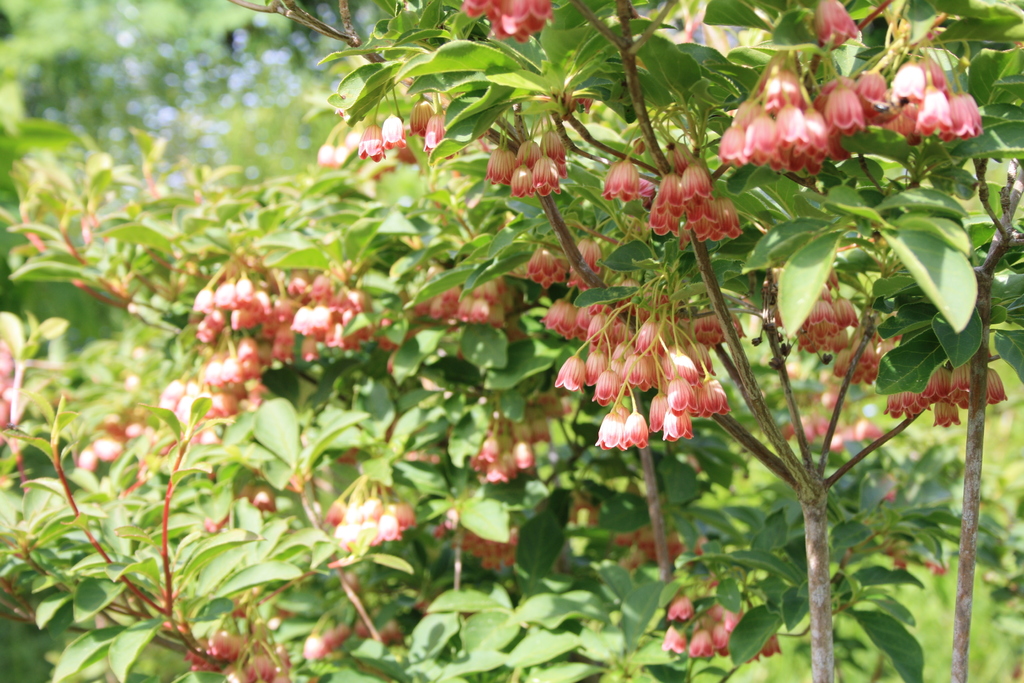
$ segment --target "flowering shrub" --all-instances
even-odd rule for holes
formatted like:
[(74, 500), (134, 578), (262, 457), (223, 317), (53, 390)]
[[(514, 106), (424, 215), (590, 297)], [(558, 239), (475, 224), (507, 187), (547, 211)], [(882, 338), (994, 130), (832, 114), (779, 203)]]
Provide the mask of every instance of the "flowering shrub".
[[(785, 636), (809, 632), (813, 681), (834, 680), (834, 627), (848, 649), (873, 644), (905, 681), (923, 681), (924, 656), (895, 587), (919, 583), (911, 566), (942, 571), (960, 523), (960, 598), (969, 599), (978, 541), (978, 484), (986, 407), (1008, 400), (1000, 377), (1024, 376), (1016, 212), (1024, 182), (1015, 160), (995, 203), (987, 165), (1020, 155), (1024, 116), (1013, 72), (1021, 10), (1010, 4), (853, 5), (823, 0), (813, 8), (713, 0), (680, 31), (662, 26), (678, 14), (674, 2), (641, 19), (630, 4), (515, 2), (411, 5), (377, 27), (368, 42), (328, 56), (344, 75), (329, 102), (343, 118), (309, 172), (248, 187), (235, 183), (230, 170), (165, 164), (159, 143), (139, 133), (142, 168), (117, 167), (101, 152), (63, 168), (29, 157), (14, 168), (21, 211), (9, 229), (27, 238), (10, 256), (16, 281), (62, 280), (124, 313), (125, 329), (57, 370), (36, 362), (45, 341), (64, 334), (62, 322), (3, 314), (0, 371), (9, 455), (0, 510), (5, 529), (2, 613), (59, 633), (81, 628), (55, 666), (58, 683), (105, 659), (122, 682), (148, 646), (180, 652), (184, 680), (576, 681), (729, 678), (736, 669), (789, 650)], [(914, 446), (899, 436), (929, 410), (935, 427), (967, 423), (964, 518), (920, 482), (948, 491), (960, 467), (937, 473), (963, 432), (919, 432)], [(965, 671), (968, 616), (957, 612), (953, 667)], [(997, 563), (988, 578), (1017, 606), (1012, 570)], [(1014, 543), (1005, 509), (980, 544)], [(414, 174), (419, 185), (392, 205), (390, 182)], [(691, 38), (727, 47), (722, 24), (741, 39), (727, 54)]]

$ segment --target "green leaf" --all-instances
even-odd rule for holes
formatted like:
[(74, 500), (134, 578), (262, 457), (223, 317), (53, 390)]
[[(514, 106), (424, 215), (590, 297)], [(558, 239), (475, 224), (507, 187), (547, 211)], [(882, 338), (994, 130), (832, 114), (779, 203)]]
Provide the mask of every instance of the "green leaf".
[(548, 667), (531, 674), (525, 679), (525, 683), (574, 683), (588, 677), (602, 673), (604, 669), (590, 664), (578, 663), (564, 663)]
[(617, 493), (602, 503), (600, 508), (599, 521), (601, 528), (620, 533), (628, 533), (650, 524), (650, 518), (646, 500), (641, 496), (630, 493)]
[(523, 593), (528, 595), (534, 593), (540, 585), (540, 581), (549, 573), (562, 548), (564, 541), (564, 534), (553, 513), (547, 509), (531, 519), (521, 527), (516, 553), (515, 567)]
[(504, 368), (495, 368), (488, 373), (485, 382), (485, 388), (498, 391), (512, 389), (523, 380), (550, 368), (559, 354), (559, 348), (550, 346), (537, 339), (525, 339), (511, 343), (508, 348), (508, 361)]
[(810, 12), (804, 9), (798, 9), (784, 13), (777, 23), (772, 36), (773, 41), (777, 46), (798, 47), (817, 46), (817, 37), (812, 33), (808, 24), (808, 17)]
[(1016, 121), (1009, 121), (988, 127), (984, 131), (980, 136), (964, 141), (955, 147), (952, 152), (955, 156), (975, 158), (979, 157), (1003, 159), (1024, 156), (1024, 122)]
[(168, 425), (175, 434), (176, 439), (180, 440), (182, 433), (181, 425), (174, 411), (164, 408), (143, 404), (142, 406), (155, 415), (160, 420)]
[(315, 465), (320, 455), (330, 448), (337, 438), (348, 429), (361, 423), (370, 417), (368, 413), (359, 411), (350, 411), (346, 410), (328, 424), (324, 426), (316, 438), (307, 448), (303, 449), (301, 460), (305, 469), (309, 469)]
[(640, 637), (646, 630), (659, 605), (659, 600), (664, 584), (659, 581), (642, 584), (633, 589), (623, 601), (621, 626), (624, 636), (627, 651), (631, 652), (635, 649)]
[(875, 645), (890, 657), (895, 668), (905, 683), (923, 683), (924, 654), (919, 643), (895, 618), (881, 612), (851, 610), (850, 613), (864, 630)]
[(876, 127), (872, 127), (862, 132), (841, 138), (841, 144), (847, 150), (853, 153), (877, 156), (893, 160), (903, 165), (908, 165), (912, 147), (907, 142), (905, 137), (893, 131)]
[(448, 42), (433, 53), (417, 56), (405, 63), (395, 79), (399, 81), (424, 75), (450, 72), (471, 71), (484, 71), (492, 74), (518, 71), (521, 67), (514, 59), (504, 52), (477, 42), (459, 40)]
[(464, 648), (468, 651), (495, 649), (504, 649), (518, 634), (521, 628), (516, 624), (508, 624), (508, 614), (502, 611), (488, 611), (475, 614), (465, 621), (461, 633), (461, 637)]
[(380, 553), (376, 553), (365, 556), (376, 564), (400, 571), (411, 575), (415, 574), (414, 569), (410, 563), (402, 558), (394, 555)]
[(739, 665), (748, 661), (760, 651), (771, 636), (778, 630), (782, 623), (782, 619), (765, 606), (761, 605), (744, 614), (732, 633), (729, 640), (729, 648), (731, 657), (734, 664)]
[(664, 489), (669, 503), (676, 505), (687, 503), (699, 495), (699, 490), (696, 471), (689, 465), (673, 457), (666, 457), (658, 464), (658, 469), (664, 483)]
[(920, 581), (906, 570), (898, 569), (894, 570), (879, 566), (872, 566), (863, 568), (854, 573), (854, 578), (864, 586), (893, 585), (913, 585), (919, 588), (925, 587)]
[(643, 262), (654, 262), (650, 265), (656, 268), (655, 254), (646, 243), (635, 240), (619, 246), (614, 251), (600, 262), (610, 269), (619, 272), (628, 272), (647, 267)]
[(913, 230), (929, 233), (941, 239), (950, 246), (969, 256), (971, 249), (970, 236), (960, 223), (947, 219), (919, 213), (909, 213), (895, 220), (894, 224), (900, 231)]
[(24, 329), (20, 319), (12, 313), (4, 311), (0, 313), (0, 340), (5, 342), (11, 354), (15, 359), (19, 359), (25, 346), (25, 340)]
[(114, 582), (104, 579), (86, 578), (77, 587), (74, 594), (74, 618), (76, 622), (81, 623), (91, 618), (107, 606), (122, 593), (125, 588), (124, 584)]
[(506, 544), (510, 537), (510, 527), (509, 512), (505, 505), (495, 500), (479, 498), (474, 498), (465, 502), (460, 511), (460, 521), (463, 526), (477, 535), (484, 539)]
[(502, 652), (490, 651), (476, 651), (464, 654), (445, 666), (440, 676), (440, 681), (457, 677), (470, 673), (489, 671), (502, 667), (508, 655)]
[(839, 556), (847, 549), (855, 546), (871, 537), (872, 533), (871, 529), (863, 523), (853, 520), (848, 520), (837, 525), (832, 529), (831, 538), (835, 556)]
[(933, 371), (947, 360), (946, 354), (936, 335), (928, 330), (901, 344), (884, 355), (880, 361), (875, 391), (884, 395), (907, 391), (918, 393), (924, 390)]
[(574, 649), (580, 645), (579, 637), (572, 633), (553, 633), (542, 630), (537, 630), (527, 635), (523, 640), (519, 642), (509, 655), (506, 664), (509, 668), (527, 667), (539, 665)]
[(35, 619), (36, 626), (41, 630), (52, 620), (58, 611), (72, 599), (71, 594), (61, 593), (55, 593), (42, 600), (36, 609)]
[(811, 241), (798, 250), (783, 267), (779, 282), (778, 304), (784, 325), (792, 335), (801, 328), (819, 298), (832, 267), (841, 234), (833, 233)]
[(297, 566), (278, 561), (265, 562), (243, 569), (226, 582), (217, 593), (218, 597), (225, 597), (247, 589), (279, 581), (290, 581), (300, 577), (303, 573)]
[(124, 628), (118, 626), (90, 631), (82, 635), (71, 643), (62, 653), (53, 672), (52, 683), (59, 683), (97, 662), (105, 656), (110, 643)]
[(139, 656), (155, 635), (163, 620), (159, 619), (152, 619), (134, 623), (119, 634), (109, 646), (108, 655), (111, 670), (118, 680), (125, 683), (131, 668)]
[(555, 629), (568, 618), (588, 618), (608, 623), (608, 606), (593, 592), (582, 590), (575, 590), (559, 595), (547, 593), (533, 596), (521, 603), (510, 618), (508, 623), (537, 623), (549, 629)]
[(39, 334), (46, 340), (51, 341), (63, 335), (68, 329), (70, 324), (68, 320), (56, 317), (51, 317), (40, 323), (38, 330)]
[(506, 367), (508, 363), (508, 340), (504, 332), (489, 325), (470, 324), (464, 327), (460, 342), (460, 349), (465, 359), (481, 368), (494, 368), (501, 369)]
[(710, 25), (741, 26), (770, 30), (769, 26), (758, 16), (750, 5), (740, 0), (712, 0), (706, 5), (704, 22)]
[(914, 330), (930, 325), (936, 314), (934, 306), (926, 302), (905, 304), (897, 310), (896, 315), (889, 317), (878, 326), (878, 332), (882, 339), (888, 339), (898, 335), (902, 335)]
[(1007, 362), (1014, 370), (1020, 380), (1024, 383), (1024, 331), (1016, 330), (997, 330), (994, 334), (994, 345), (1001, 358)]
[(473, 589), (465, 589), (461, 590), (450, 590), (443, 593), (432, 601), (428, 609), (428, 613), (456, 612), (465, 613), (481, 612), (495, 610), (505, 610), (506, 608), (489, 595)]
[(164, 235), (150, 227), (137, 223), (132, 224), (123, 224), (100, 232), (95, 236), (106, 238), (113, 238), (123, 242), (142, 245), (154, 248), (164, 253), (170, 253), (173, 249), (171, 241)]
[(426, 615), (416, 626), (413, 630), (409, 647), (409, 657), (412, 662), (424, 661), (435, 657), (447, 643), (453, 635), (459, 631), (460, 626), (458, 614), (453, 613), (436, 613)]
[(300, 452), (298, 419), (294, 407), (287, 399), (277, 398), (262, 403), (256, 413), (254, 424), (254, 437), (265, 447), (294, 470), (298, 462)]
[(615, 286), (606, 288), (592, 288), (580, 293), (574, 301), (574, 305), (579, 308), (582, 308), (597, 304), (616, 302), (632, 296), (640, 288), (633, 286)]
[(763, 270), (782, 263), (786, 262), (793, 253), (802, 247), (824, 228), (829, 225), (825, 222), (813, 219), (798, 219), (775, 225), (758, 241), (743, 268), (744, 273), (750, 272), (754, 270)]
[(393, 365), (393, 375), (396, 382), (401, 383), (415, 374), (424, 360), (436, 351), (444, 335), (444, 330), (428, 329), (419, 332), (413, 337), (405, 341), (395, 354)]
[(932, 234), (917, 230), (884, 231), (884, 236), (918, 284), (956, 331), (961, 331), (967, 326), (976, 304), (977, 294), (977, 284), (973, 270), (965, 255), (950, 246), (946, 242)]
[(946, 194), (934, 189), (918, 187), (894, 194), (884, 199), (876, 208), (882, 210), (899, 207), (911, 210), (920, 209), (923, 213), (936, 212), (959, 218), (964, 218), (968, 215), (965, 209), (953, 198)]
[(974, 310), (966, 328), (960, 332), (956, 332), (939, 313), (934, 317), (931, 324), (934, 331), (953, 367), (958, 367), (968, 362), (981, 345), (982, 339), (982, 324), (978, 313)]
[(874, 207), (870, 206), (861, 194), (853, 188), (845, 185), (839, 185), (830, 189), (824, 203), (842, 213), (862, 217), (878, 223), (884, 223), (880, 215)]
[(399, 61), (364, 64), (345, 75), (339, 85), (338, 92), (327, 99), (331, 104), (346, 111), (350, 123), (357, 123), (373, 109), (393, 86), (395, 75), (401, 65)]

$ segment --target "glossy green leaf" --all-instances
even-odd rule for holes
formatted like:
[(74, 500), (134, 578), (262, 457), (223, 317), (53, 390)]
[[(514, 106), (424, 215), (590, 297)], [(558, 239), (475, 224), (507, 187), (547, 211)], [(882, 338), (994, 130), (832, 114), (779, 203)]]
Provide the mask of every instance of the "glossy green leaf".
[(432, 601), (427, 613), (457, 612), (464, 613), (481, 612), (493, 610), (501, 610), (505, 608), (491, 596), (479, 591), (471, 589), (464, 589), (459, 591), (453, 590), (446, 591)]
[(395, 78), (399, 81), (424, 75), (468, 70), (495, 73), (515, 72), (521, 68), (518, 62), (501, 50), (476, 42), (458, 40), (447, 43), (434, 52), (414, 57), (404, 64)]
[(552, 633), (541, 629), (528, 634), (522, 641), (520, 641), (508, 656), (507, 665), (513, 668), (535, 666), (551, 660), (578, 647), (579, 643), (579, 637), (572, 633)]
[(850, 613), (864, 630), (875, 645), (890, 657), (895, 668), (905, 683), (923, 683), (924, 654), (919, 642), (895, 619), (887, 614), (860, 610), (851, 610)]
[(150, 619), (132, 624), (119, 634), (109, 645), (108, 655), (111, 671), (118, 680), (125, 683), (131, 668), (145, 648), (151, 641), (162, 624), (162, 619)]
[(876, 208), (882, 210), (898, 207), (915, 211), (938, 213), (955, 217), (964, 217), (968, 215), (965, 209), (953, 198), (935, 189), (918, 187), (910, 189), (891, 195), (883, 200)]
[(303, 572), (296, 565), (275, 561), (262, 563), (245, 568), (229, 579), (218, 591), (218, 597), (225, 597), (247, 589), (281, 581), (290, 581), (302, 576)]
[(806, 244), (828, 225), (826, 222), (813, 219), (798, 219), (774, 225), (758, 242), (744, 265), (744, 273), (756, 270), (763, 270), (773, 266), (785, 263), (793, 253)]
[(881, 357), (875, 391), (883, 395), (907, 391), (912, 392), (920, 392), (924, 390), (933, 371), (948, 359), (946, 354), (936, 335), (929, 330), (901, 344)]
[(496, 649), (504, 649), (518, 634), (521, 628), (516, 624), (510, 624), (507, 613), (500, 611), (488, 611), (475, 614), (466, 620), (461, 631), (461, 639), (466, 651)]
[(832, 269), (840, 234), (832, 233), (810, 241), (793, 254), (783, 267), (779, 281), (778, 304), (784, 325), (792, 334), (800, 329), (821, 295), (821, 291)]
[(729, 641), (729, 650), (733, 663), (738, 665), (748, 661), (758, 653), (773, 634), (777, 632), (782, 623), (782, 619), (776, 613), (772, 612), (766, 606), (761, 605), (745, 613), (731, 634)]
[(965, 255), (931, 233), (915, 230), (886, 231), (884, 235), (900, 259), (922, 289), (956, 331), (963, 330), (967, 325), (974, 310), (977, 296), (977, 284), (973, 270)]
[(298, 462), (300, 450), (298, 418), (294, 408), (287, 399), (277, 398), (262, 403), (256, 413), (254, 424), (254, 436), (259, 442), (291, 468), (295, 468)]
[(454, 613), (432, 613), (421, 619), (412, 632), (409, 647), (409, 657), (412, 662), (423, 661), (435, 657), (444, 647), (453, 635), (459, 631), (460, 627), (458, 615)]
[(958, 367), (968, 362), (981, 345), (982, 341), (982, 324), (979, 315), (974, 311), (967, 326), (961, 332), (956, 332), (941, 315), (936, 315), (930, 324), (953, 367)]
[(646, 630), (651, 620), (658, 608), (662, 589), (664, 585), (661, 581), (642, 584), (633, 589), (623, 601), (621, 626), (624, 635), (627, 651), (633, 651), (636, 647), (640, 637)]
[(525, 379), (550, 368), (554, 363), (559, 351), (557, 347), (550, 346), (537, 339), (524, 339), (510, 344), (508, 348), (508, 361), (505, 367), (492, 369), (487, 375), (485, 382), (485, 387), (492, 390), (505, 390), (514, 388), (520, 382)]
[(1002, 159), (1019, 157), (1024, 156), (1024, 122), (1014, 121), (1009, 121), (986, 128), (980, 136), (962, 142), (952, 150), (953, 154), (960, 157), (980, 157)]
[(75, 621), (81, 623), (86, 621), (108, 606), (112, 602), (124, 591), (125, 585), (121, 583), (115, 583), (106, 579), (86, 578), (76, 587), (73, 600)]
[(552, 511), (545, 511), (535, 516), (521, 527), (516, 552), (515, 568), (523, 593), (528, 595), (536, 592), (542, 579), (549, 573), (563, 546), (565, 536)]
[(574, 301), (574, 305), (579, 308), (587, 307), (592, 305), (604, 303), (613, 303), (629, 297), (638, 291), (639, 287), (627, 286), (614, 286), (606, 288), (592, 288), (582, 292), (578, 295)]
[(508, 365), (508, 340), (504, 332), (490, 325), (471, 324), (464, 327), (460, 342), (460, 348), (464, 358), (478, 367), (502, 369)]
[(535, 671), (525, 678), (526, 683), (575, 683), (585, 678), (599, 674), (604, 670), (597, 666), (581, 663), (562, 663)]
[(1024, 331), (1016, 330), (997, 330), (994, 334), (994, 343), (996, 350), (1000, 355), (1014, 370), (1020, 380), (1024, 383)]
[(618, 533), (629, 533), (651, 523), (646, 501), (643, 497), (630, 493), (619, 493), (604, 501), (600, 507), (599, 522), (601, 527)]
[(122, 632), (123, 627), (118, 626), (88, 631), (80, 636), (64, 649), (54, 669), (52, 683), (58, 683), (76, 674), (102, 659), (106, 654), (111, 641)]
[(611, 270), (622, 272), (628, 272), (643, 268), (650, 267), (644, 262), (649, 262), (656, 267), (655, 254), (646, 243), (634, 240), (618, 247), (600, 262)]
[(473, 498), (464, 503), (460, 512), (460, 523), (474, 533), (484, 539), (504, 543), (508, 542), (510, 533), (510, 522), (508, 508), (498, 501), (480, 498)]

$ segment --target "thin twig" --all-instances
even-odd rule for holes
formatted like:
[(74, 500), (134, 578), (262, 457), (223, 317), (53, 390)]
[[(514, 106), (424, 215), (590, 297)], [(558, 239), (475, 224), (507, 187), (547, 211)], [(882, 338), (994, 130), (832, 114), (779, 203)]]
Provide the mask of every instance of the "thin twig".
[(825, 488), (829, 489), (852, 468), (877, 449), (902, 432), (920, 416), (920, 413), (906, 418), (895, 427), (874, 441), (843, 465), (825, 481)]
[(339, 568), (338, 571), (341, 584), (348, 598), (353, 605), (373, 639), (378, 642), (383, 642), (380, 634), (373, 623), (361, 601), (358, 595), (347, 580), (343, 570)]
[(604, 282), (590, 267), (582, 256), (553, 198), (549, 195), (538, 198), (540, 203), (555, 233), (563, 252), (569, 261), (572, 268), (588, 287), (595, 288), (603, 288), (607, 286)]
[(660, 497), (657, 487), (657, 479), (653, 459), (653, 453), (648, 444), (639, 449), (646, 492), (646, 496), (654, 540), (656, 558), (659, 569), (659, 577), (662, 582), (667, 583), (672, 580), (673, 570), (672, 562), (668, 549), (664, 519), (660, 503)]
[(617, 34), (595, 14), (583, 0), (570, 0), (571, 4), (607, 39), (618, 48), (623, 49), (628, 47), (628, 43), (623, 36)]
[(720, 415), (716, 414), (711, 417), (718, 424), (738, 443), (749, 451), (760, 463), (785, 482), (795, 488), (796, 482), (785, 467), (784, 463), (740, 423), (729, 415)]
[(875, 315), (868, 311), (862, 321), (863, 330), (862, 340), (850, 361), (850, 365), (839, 390), (831, 419), (824, 437), (823, 445), (819, 456), (818, 469), (819, 475), (824, 475), (832, 439), (835, 433), (848, 390), (861, 358), (875, 331)]
[[(563, 117), (584, 141), (596, 148), (620, 159), (627, 159), (628, 155), (608, 145), (597, 140), (590, 132), (583, 123), (570, 114)], [(634, 158), (632, 160), (635, 165), (656, 174), (658, 173), (658, 169), (640, 160)]]
[(857, 24), (858, 31), (862, 31), (878, 16), (891, 4), (892, 0), (883, 0), (876, 8)]
[(661, 26), (669, 14), (676, 6), (678, 0), (669, 0), (666, 4), (655, 18), (651, 20), (650, 24), (645, 30), (633, 43), (628, 50), (631, 54), (636, 55), (643, 46), (654, 34)]
[(987, 169), (989, 160), (986, 158), (975, 158), (974, 162), (978, 187), (978, 194), (980, 202), (993, 223), (997, 230), (1002, 231), (1003, 227), (1002, 220), (996, 214), (991, 205), (990, 191), (987, 182)]

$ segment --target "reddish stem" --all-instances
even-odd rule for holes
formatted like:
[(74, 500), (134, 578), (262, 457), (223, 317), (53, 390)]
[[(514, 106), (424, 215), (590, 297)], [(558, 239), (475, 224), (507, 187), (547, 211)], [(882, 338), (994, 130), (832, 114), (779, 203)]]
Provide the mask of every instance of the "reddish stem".
[(172, 468), (166, 491), (162, 516), (162, 537), (161, 554), (164, 566), (165, 584), (165, 605), (164, 612), (173, 620), (173, 580), (169, 552), (169, 521), (170, 507), (174, 489), (174, 475), (179, 468), (186, 452), (187, 440), (181, 440), (175, 462)]
[(882, 0), (884, 1), (880, 4), (866, 17), (858, 23), (857, 27), (859, 31), (863, 31), (866, 26), (868, 25), (877, 17), (891, 4), (892, 0)]

